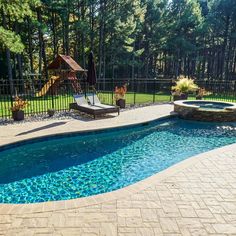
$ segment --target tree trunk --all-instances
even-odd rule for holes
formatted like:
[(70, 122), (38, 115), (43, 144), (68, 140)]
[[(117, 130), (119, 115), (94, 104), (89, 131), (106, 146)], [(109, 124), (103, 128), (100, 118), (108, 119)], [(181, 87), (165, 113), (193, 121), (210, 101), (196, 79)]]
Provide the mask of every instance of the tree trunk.
[(44, 65), (44, 69), (46, 80), (48, 80), (48, 74), (47, 65), (46, 52), (45, 47), (45, 43), (43, 35), (42, 28), (41, 30), (42, 20), (41, 9), (38, 8), (37, 10), (37, 14), (38, 20), (40, 24), (38, 29), (39, 41), (39, 74), (42, 75), (42, 61)]
[(69, 15), (70, 17), (69, 13), (70, 15), (69, 8), (69, 1), (67, 1), (67, 7), (66, 5), (67, 9), (65, 22), (64, 25), (65, 32), (64, 30), (65, 36), (65, 51), (66, 55), (70, 55), (69, 46)]
[(53, 58), (55, 58), (57, 56), (58, 52), (58, 48), (57, 43), (58, 45), (57, 41), (58, 42), (57, 38), (56, 29), (56, 15), (53, 11), (52, 13), (52, 17), (51, 15), (52, 19), (52, 28), (53, 42), (52, 41), (53, 45)]
[[(12, 72), (11, 59), (11, 54), (9, 49), (7, 47), (6, 49), (6, 57), (7, 63), (8, 77), (10, 89), (10, 94), (12, 97), (14, 93), (13, 78)], [(6, 30), (7, 29), (6, 18), (3, 12), (2, 14), (2, 20), (3, 26)]]
[(91, 51), (94, 51), (94, 23), (95, 25), (94, 16), (94, 8), (95, 6), (93, 0), (90, 6), (90, 47)]
[(30, 67), (30, 73), (34, 73), (33, 60), (33, 54), (32, 39), (32, 32), (29, 18), (27, 18), (28, 34), (28, 46), (29, 44), (28, 51), (29, 55)]
[(225, 79), (226, 71), (226, 62), (225, 60), (227, 56), (226, 54), (227, 54), (228, 37), (229, 31), (230, 20), (230, 16), (226, 16), (224, 37), (223, 47), (222, 56), (222, 65), (221, 70), (222, 78)]
[(99, 80), (101, 79), (102, 71), (103, 54), (103, 45), (104, 39), (103, 41), (104, 35), (104, 4), (103, 0), (100, 0), (100, 20), (99, 24), (100, 22), (99, 33), (99, 72), (98, 76)]

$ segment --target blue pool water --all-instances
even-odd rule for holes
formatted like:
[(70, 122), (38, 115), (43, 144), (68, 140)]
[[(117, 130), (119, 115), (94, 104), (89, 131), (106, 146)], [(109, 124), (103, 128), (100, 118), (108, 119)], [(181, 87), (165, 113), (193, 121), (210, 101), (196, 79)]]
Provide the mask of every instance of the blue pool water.
[(202, 101), (188, 101), (184, 102), (185, 104), (198, 106), (202, 109), (209, 110), (223, 110), (227, 107), (229, 107), (233, 106), (233, 105), (229, 103), (219, 102)]
[(151, 122), (145, 125), (102, 132), (96, 132), (65, 137), (59, 137), (7, 148), (0, 150), (0, 202), (5, 203), (29, 203), (76, 198), (93, 195), (110, 191), (121, 188), (146, 178), (174, 164), (194, 155), (219, 147), (236, 142), (236, 123), (226, 124), (200, 123), (180, 120), (176, 118), (170, 118), (168, 119)]

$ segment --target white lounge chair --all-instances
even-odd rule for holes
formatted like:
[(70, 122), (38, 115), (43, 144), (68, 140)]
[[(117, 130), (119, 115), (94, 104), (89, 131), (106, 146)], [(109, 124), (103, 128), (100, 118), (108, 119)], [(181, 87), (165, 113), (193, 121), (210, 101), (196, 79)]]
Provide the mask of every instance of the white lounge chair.
[(101, 103), (97, 95), (95, 94), (88, 94), (87, 97), (91, 105), (98, 106), (98, 107), (110, 109), (113, 108), (117, 109), (119, 107), (110, 105), (103, 104)]
[(75, 101), (75, 103), (71, 103), (69, 107), (71, 109), (78, 110), (85, 113), (92, 115), (93, 115), (94, 119), (96, 119), (96, 115), (98, 115), (110, 113), (118, 112), (118, 116), (119, 114), (119, 107), (115, 107), (101, 104), (103, 106), (97, 105), (93, 105), (89, 104), (84, 96), (84, 95), (79, 94), (81, 95), (75, 95), (73, 96)]

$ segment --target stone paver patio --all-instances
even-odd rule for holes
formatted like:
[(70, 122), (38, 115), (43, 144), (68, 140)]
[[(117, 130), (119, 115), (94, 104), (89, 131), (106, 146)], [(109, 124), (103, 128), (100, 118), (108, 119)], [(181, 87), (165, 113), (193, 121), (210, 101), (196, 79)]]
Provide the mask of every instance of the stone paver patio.
[[(45, 203), (41, 204), (23, 205), (0, 204), (0, 235), (62, 235), (111, 236), (115, 235), (124, 236), (138, 235), (142, 236), (165, 235), (171, 236), (178, 235), (236, 235), (236, 144), (218, 149), (190, 158), (155, 175), (138, 183), (113, 192), (82, 199), (67, 201)], [(119, 118), (114, 118), (89, 122), (83, 125), (83, 121), (67, 121), (75, 126), (69, 130), (73, 131), (85, 129), (90, 125), (98, 128), (105, 127), (111, 122), (114, 126), (124, 124), (125, 116), (128, 122), (133, 118), (134, 122), (146, 121), (169, 114), (172, 108), (169, 104), (161, 106), (156, 106), (123, 112)], [(21, 125), (1, 127), (1, 144), (19, 140), (16, 132), (33, 129), (40, 124)], [(33, 133), (26, 134), (26, 138), (42, 135), (41, 131)], [(47, 130), (46, 135), (55, 132), (54, 128)], [(63, 132), (62, 126), (58, 132)]]

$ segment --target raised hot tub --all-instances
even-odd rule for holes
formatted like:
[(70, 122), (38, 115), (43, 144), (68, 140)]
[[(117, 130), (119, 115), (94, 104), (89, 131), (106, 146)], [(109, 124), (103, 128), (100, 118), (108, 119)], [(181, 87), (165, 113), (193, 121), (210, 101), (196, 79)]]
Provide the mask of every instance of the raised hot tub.
[(224, 102), (216, 101), (200, 100), (196, 101), (188, 100), (181, 100), (179, 101), (175, 101), (174, 104), (174, 110), (178, 115), (180, 118), (184, 119), (201, 121), (214, 122), (235, 122), (236, 120), (236, 103)]

